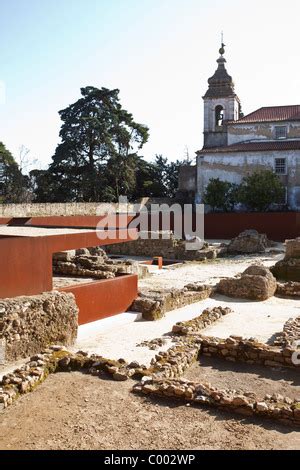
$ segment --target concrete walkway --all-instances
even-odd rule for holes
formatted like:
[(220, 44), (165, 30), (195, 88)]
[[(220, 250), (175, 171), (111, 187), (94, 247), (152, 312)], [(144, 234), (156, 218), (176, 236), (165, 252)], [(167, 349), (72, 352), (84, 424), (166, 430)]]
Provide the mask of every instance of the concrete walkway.
[[(128, 361), (135, 360), (146, 365), (150, 363), (151, 358), (157, 353), (146, 347), (136, 347), (139, 343), (168, 335), (176, 322), (189, 320), (201, 314), (206, 307), (229, 306), (234, 312), (221, 319), (213, 325), (203, 330), (203, 334), (226, 338), (232, 334), (242, 336), (246, 338), (254, 337), (263, 342), (269, 341), (275, 333), (282, 331), (283, 325), (288, 319), (300, 316), (300, 301), (288, 299), (281, 299), (274, 297), (263, 302), (237, 301), (219, 295), (219, 298), (205, 300), (167, 313), (163, 319), (155, 322), (140, 321), (138, 315), (133, 313), (128, 313), (93, 323), (89, 325), (79, 327), (79, 335), (74, 350), (80, 349), (115, 359), (123, 358)], [(169, 339), (163, 349), (168, 349), (171, 343)]]

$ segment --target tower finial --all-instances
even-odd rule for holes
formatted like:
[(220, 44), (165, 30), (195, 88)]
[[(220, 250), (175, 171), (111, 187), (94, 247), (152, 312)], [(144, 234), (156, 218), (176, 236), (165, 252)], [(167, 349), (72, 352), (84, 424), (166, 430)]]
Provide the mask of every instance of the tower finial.
[(225, 51), (224, 37), (223, 30), (221, 33), (221, 49), (220, 47), (219, 52), (221, 55), (222, 56), (224, 55)]

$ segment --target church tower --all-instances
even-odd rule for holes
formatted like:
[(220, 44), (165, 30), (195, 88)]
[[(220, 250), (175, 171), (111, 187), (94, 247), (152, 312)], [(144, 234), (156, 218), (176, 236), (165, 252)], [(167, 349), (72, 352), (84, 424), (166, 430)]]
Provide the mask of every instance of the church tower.
[(207, 91), (203, 98), (204, 102), (204, 148), (222, 147), (227, 145), (227, 121), (237, 121), (242, 115), (240, 101), (234, 90), (234, 83), (231, 76), (227, 72), (225, 65), (227, 60), (223, 57), (225, 52), (225, 46), (222, 42), (219, 52), (220, 56), (217, 61), (218, 67), (213, 76), (208, 81), (209, 86)]

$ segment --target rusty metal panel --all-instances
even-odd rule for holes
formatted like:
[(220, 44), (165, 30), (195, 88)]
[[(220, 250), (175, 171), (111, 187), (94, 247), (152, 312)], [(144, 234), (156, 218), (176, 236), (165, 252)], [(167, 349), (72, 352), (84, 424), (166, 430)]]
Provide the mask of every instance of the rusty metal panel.
[(9, 224), (12, 219), (10, 218), (8, 218), (0, 217), (0, 225), (5, 225)]
[(79, 308), (79, 325), (88, 323), (118, 314), (125, 312), (130, 306), (137, 296), (138, 286), (138, 279), (137, 275), (123, 275), (113, 279), (101, 280), (90, 283), (67, 287), (59, 289), (60, 291), (73, 293)]
[(49, 253), (47, 243), (47, 239), (40, 239), (17, 237), (0, 238), (0, 298), (6, 298), (24, 295), (32, 295), (52, 290), (52, 259)]
[[(126, 214), (106, 214), (108, 215), (90, 216), (51, 216), (31, 217), (23, 220), (23, 225), (44, 227), (85, 228), (102, 228), (106, 227), (113, 228), (126, 228), (135, 216)], [(21, 218), (8, 219), (11, 225), (20, 225), (21, 222)]]
[(111, 235), (110, 240), (100, 240), (97, 236), (96, 231), (69, 234), (35, 237), (20, 237), (14, 236), (4, 237), (0, 237), (0, 298), (6, 298), (24, 295), (33, 295), (52, 290), (52, 254), (59, 251), (68, 250), (86, 247), (105, 245), (127, 241), (133, 238), (137, 237), (137, 231), (133, 230), (128, 238), (127, 229), (105, 232)]

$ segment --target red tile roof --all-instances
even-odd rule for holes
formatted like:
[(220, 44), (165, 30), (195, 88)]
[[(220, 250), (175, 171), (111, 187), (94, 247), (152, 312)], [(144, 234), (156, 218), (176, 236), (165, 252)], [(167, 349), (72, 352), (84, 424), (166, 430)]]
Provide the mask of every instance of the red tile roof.
[(279, 141), (273, 141), (269, 142), (264, 141), (256, 142), (239, 143), (228, 146), (222, 147), (208, 148), (204, 148), (196, 153), (202, 154), (211, 153), (221, 153), (244, 152), (258, 152), (267, 151), (296, 150), (300, 150), (300, 140), (281, 140)]
[(233, 122), (240, 123), (263, 122), (299, 120), (300, 120), (300, 105), (293, 105), (289, 106), (281, 106), (267, 107), (263, 107), (245, 116), (237, 121), (231, 121), (232, 124)]

